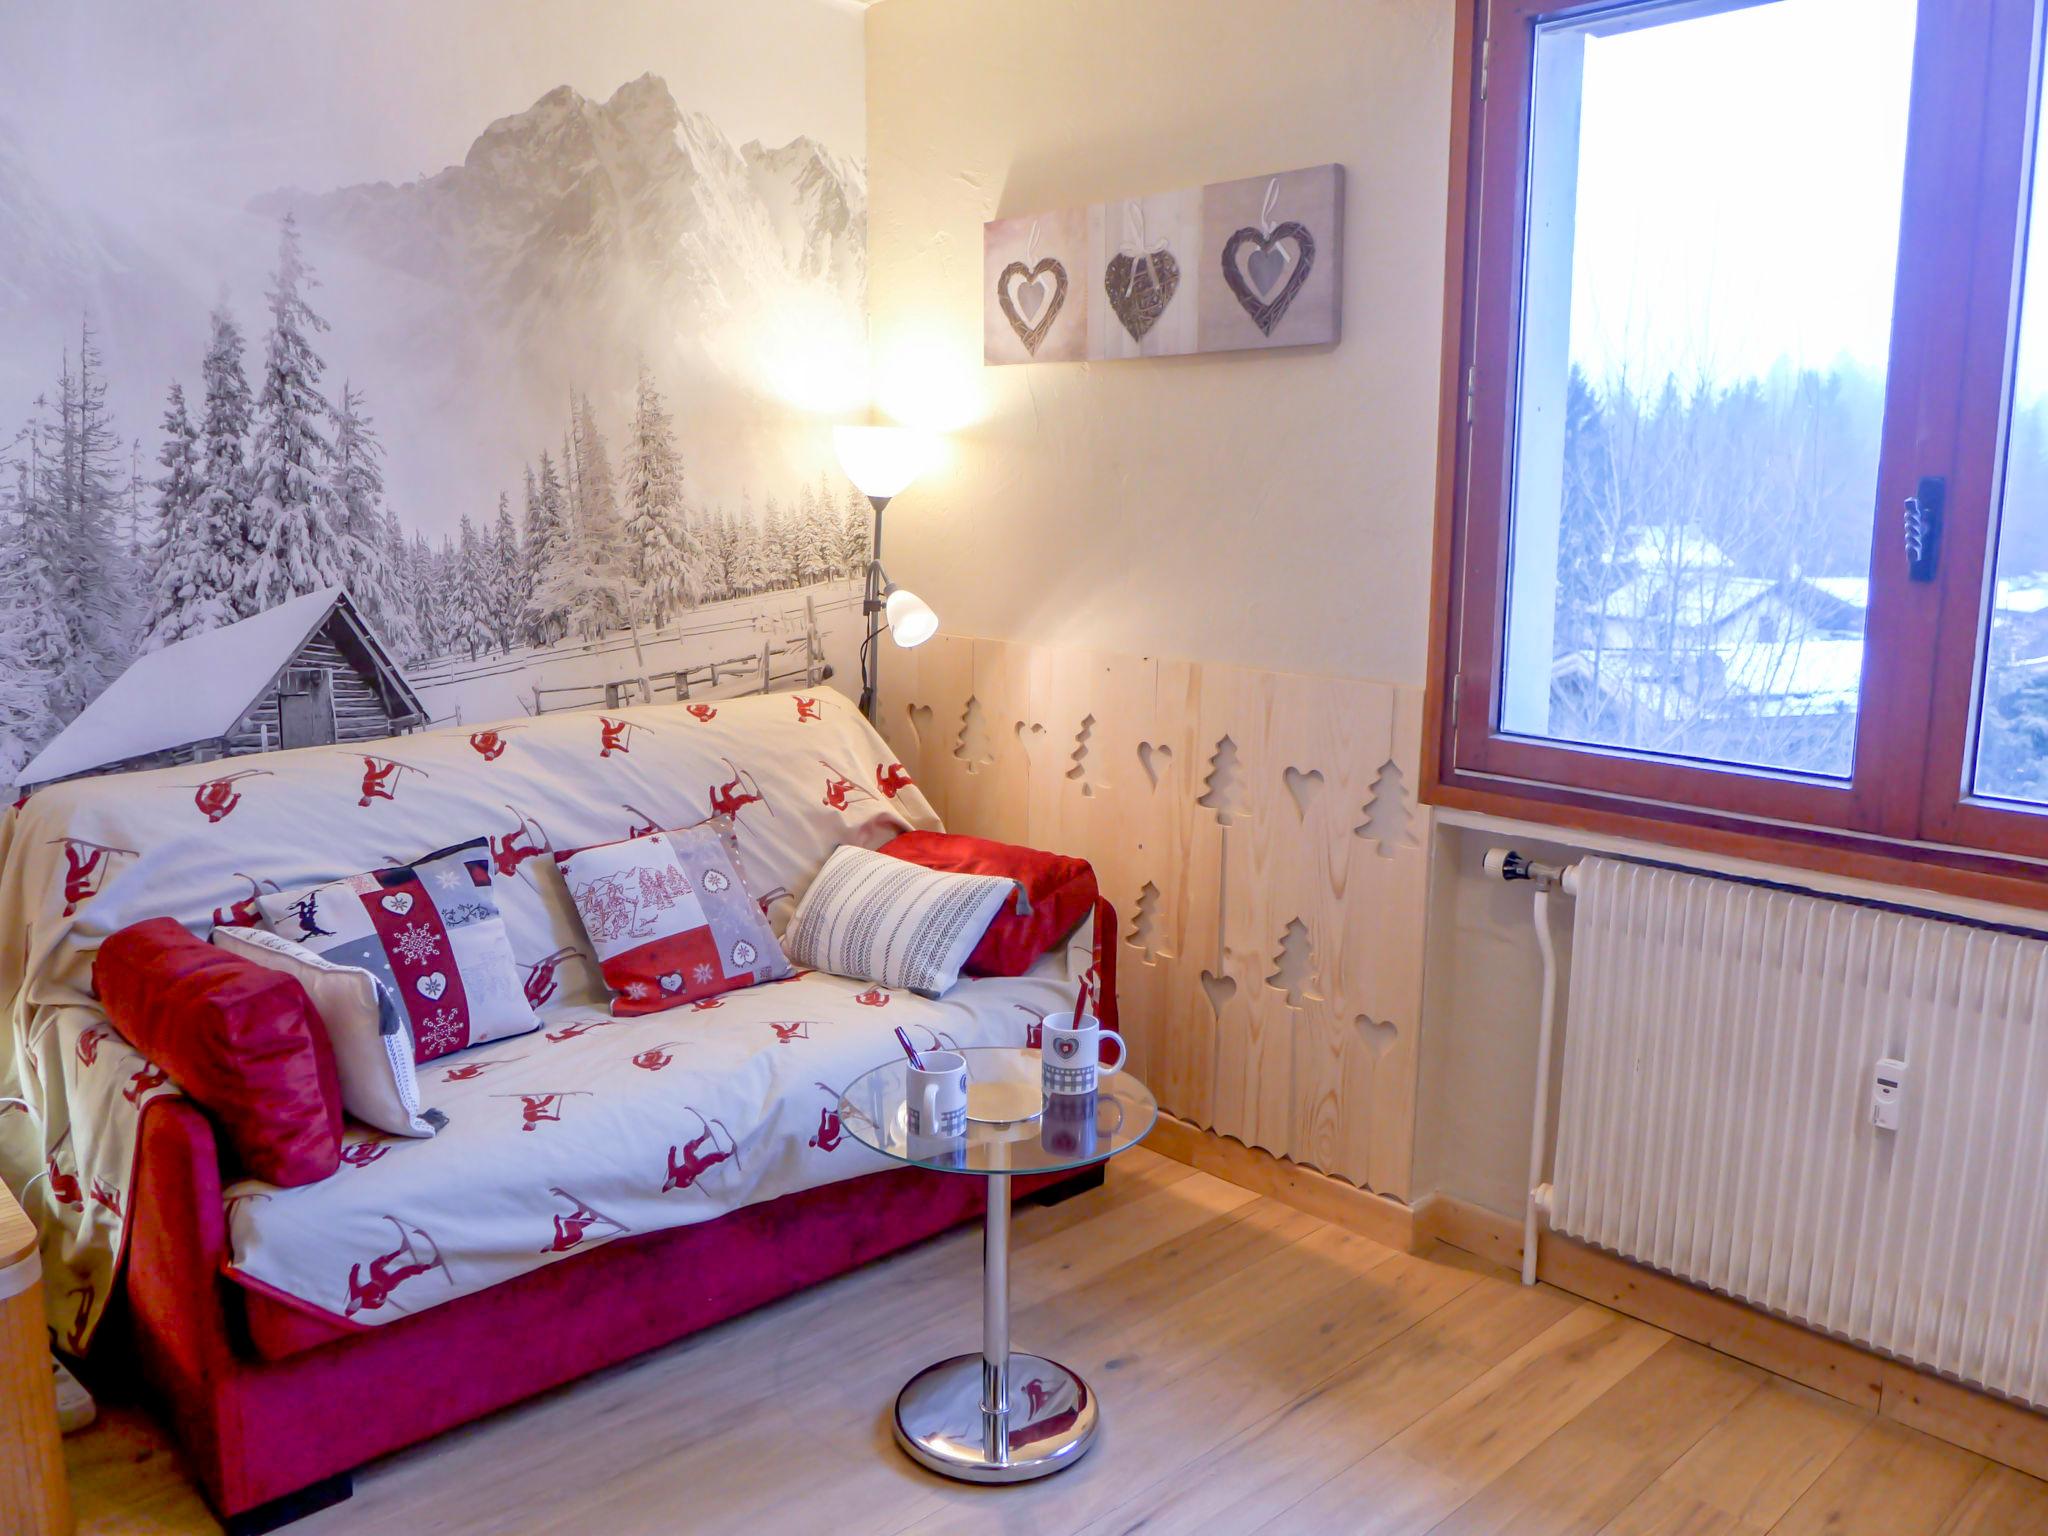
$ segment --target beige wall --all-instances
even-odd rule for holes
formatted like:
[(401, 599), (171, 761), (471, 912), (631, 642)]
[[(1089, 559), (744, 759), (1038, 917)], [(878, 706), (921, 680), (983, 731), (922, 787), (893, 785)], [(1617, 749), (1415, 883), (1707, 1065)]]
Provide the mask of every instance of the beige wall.
[[(1236, 0), (881, 0), (868, 15), (871, 313), (882, 406), (913, 423), (949, 427), (947, 462), (890, 510), (890, 573), (934, 602), (948, 631), (1415, 684), (1424, 680), (1454, 0), (1300, 0), (1254, 8)], [(986, 220), (1335, 160), (1348, 168), (1343, 339), (1336, 347), (1128, 362), (981, 368), (981, 224)]]

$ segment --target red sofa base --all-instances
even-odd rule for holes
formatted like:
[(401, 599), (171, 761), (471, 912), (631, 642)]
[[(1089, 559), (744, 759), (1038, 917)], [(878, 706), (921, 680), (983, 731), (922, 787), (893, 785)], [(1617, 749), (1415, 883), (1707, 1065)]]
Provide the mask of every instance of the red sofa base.
[[(127, 1261), (126, 1300), (142, 1375), (162, 1402), (195, 1476), (217, 1512), (227, 1520), (332, 1480), (365, 1462), (823, 1281), (979, 1216), (986, 1200), (983, 1180), (907, 1169), (878, 1173), (753, 1206), (708, 1223), (615, 1242), (404, 1320), (273, 1360), (260, 1358), (248, 1338), (244, 1292), (220, 1274), (227, 1253), (217, 1151), (209, 1121), (188, 1101), (161, 1098), (145, 1110)], [(1016, 1194), (1098, 1174), (1019, 1179)]]

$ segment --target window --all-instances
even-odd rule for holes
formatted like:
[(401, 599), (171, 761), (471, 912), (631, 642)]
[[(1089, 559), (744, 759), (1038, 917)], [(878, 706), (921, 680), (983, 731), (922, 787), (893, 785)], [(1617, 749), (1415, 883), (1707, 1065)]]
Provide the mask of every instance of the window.
[(2041, 0), (1474, 0), (1469, 152), (1454, 248), (1462, 278), (1450, 341), (1461, 390), (1447, 426), (1439, 719), (1432, 773), (1439, 800), (1509, 809), (1556, 800), (1780, 835), (1932, 843), (2048, 858), (2048, 174), (2034, 185)]

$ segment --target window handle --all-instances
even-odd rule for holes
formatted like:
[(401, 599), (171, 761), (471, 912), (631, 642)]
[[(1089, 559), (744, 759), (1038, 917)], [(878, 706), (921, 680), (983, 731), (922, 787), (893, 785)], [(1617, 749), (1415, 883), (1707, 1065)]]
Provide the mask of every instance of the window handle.
[(1945, 497), (1945, 478), (1926, 475), (1919, 480), (1917, 493), (1904, 501), (1904, 542), (1909, 578), (1916, 582), (1932, 582), (1935, 578), (1938, 564)]

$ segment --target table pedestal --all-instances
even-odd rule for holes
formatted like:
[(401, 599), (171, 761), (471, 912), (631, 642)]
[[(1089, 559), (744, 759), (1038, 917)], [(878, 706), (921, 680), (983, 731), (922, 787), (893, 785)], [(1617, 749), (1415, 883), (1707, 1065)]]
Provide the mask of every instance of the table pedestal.
[(1098, 1427), (1097, 1404), (1088, 1384), (1064, 1366), (1035, 1355), (1011, 1354), (1009, 1338), (1009, 1252), (1010, 1174), (991, 1174), (985, 1223), (983, 1352), (944, 1360), (921, 1371), (899, 1394), (893, 1419), (897, 1441), (914, 1460), (942, 1475), (973, 1482), (996, 1483), (1023, 1481), (1048, 1475), (1078, 1461), (1092, 1443)]

